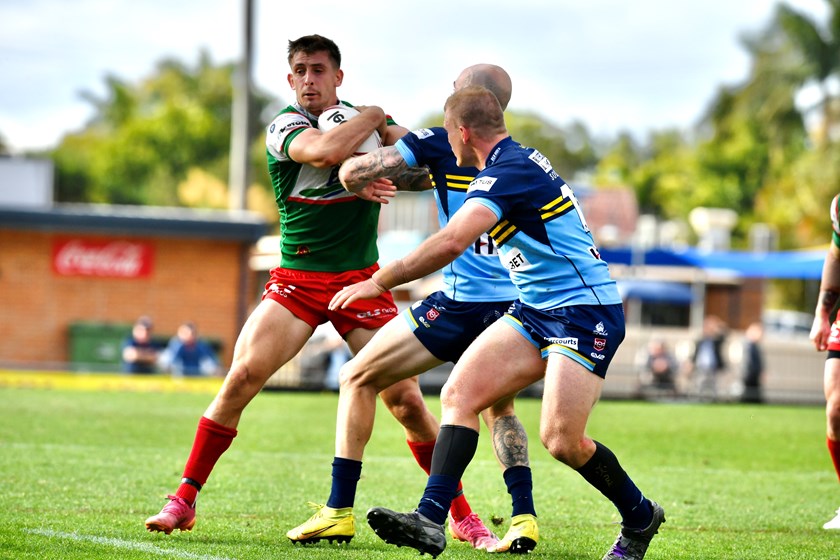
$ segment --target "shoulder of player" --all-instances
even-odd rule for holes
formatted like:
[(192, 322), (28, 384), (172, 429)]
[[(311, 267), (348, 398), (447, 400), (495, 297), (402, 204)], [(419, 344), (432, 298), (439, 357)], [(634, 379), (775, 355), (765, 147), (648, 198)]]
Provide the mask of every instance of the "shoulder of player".
[(289, 106), (276, 115), (267, 128), (267, 133), (282, 135), (300, 128), (313, 128), (317, 125), (310, 118), (296, 110), (293, 106)]

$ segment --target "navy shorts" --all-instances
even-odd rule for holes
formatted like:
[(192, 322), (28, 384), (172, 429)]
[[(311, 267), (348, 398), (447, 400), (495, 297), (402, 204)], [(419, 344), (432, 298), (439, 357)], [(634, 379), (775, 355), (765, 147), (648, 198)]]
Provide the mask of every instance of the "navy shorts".
[(550, 353), (557, 353), (572, 359), (600, 377), (605, 378), (607, 369), (625, 335), (625, 319), (622, 305), (578, 305), (546, 310), (539, 310), (517, 301), (504, 320), (515, 328), (539, 349), (544, 360)]
[(441, 292), (435, 292), (423, 300), (416, 303), (401, 313), (417, 338), (430, 353), (442, 361), (456, 362), (473, 340), (491, 324), (504, 315), (511, 307), (512, 301), (496, 302), (460, 302), (450, 299)]

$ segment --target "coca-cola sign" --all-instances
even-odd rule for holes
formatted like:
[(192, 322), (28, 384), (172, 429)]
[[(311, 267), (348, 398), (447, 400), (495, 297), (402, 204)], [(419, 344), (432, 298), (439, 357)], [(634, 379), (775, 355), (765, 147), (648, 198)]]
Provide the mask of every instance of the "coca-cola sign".
[(65, 238), (55, 240), (53, 247), (53, 269), (56, 274), (63, 276), (86, 276), (120, 278), (135, 278), (148, 277), (152, 273), (154, 261), (154, 248), (150, 243), (134, 240), (116, 239), (110, 240), (104, 239)]

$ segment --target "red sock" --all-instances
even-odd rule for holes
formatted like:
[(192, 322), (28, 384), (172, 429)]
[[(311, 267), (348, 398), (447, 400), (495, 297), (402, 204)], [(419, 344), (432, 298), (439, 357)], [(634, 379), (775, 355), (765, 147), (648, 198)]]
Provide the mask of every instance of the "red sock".
[(827, 438), (827, 444), (829, 451), (831, 457), (839, 480), (840, 478), (840, 442)]
[[(219, 424), (205, 417), (200, 418), (195, 438), (191, 452), (184, 469), (183, 478), (188, 478), (202, 486), (204, 485), (219, 458), (230, 446), (233, 439), (237, 434), (237, 430)], [(191, 503), (195, 502), (199, 489), (194, 485), (182, 481), (176, 492), (177, 496)]]
[[(435, 440), (424, 442), (418, 442), (406, 441), (411, 450), (417, 462), (427, 475), (430, 474), (432, 457), (435, 444)], [(458, 521), (468, 516), (472, 511), (470, 506), (463, 494), (463, 487), (461, 482), (459, 481), (457, 489), (457, 493), (451, 504), (450, 511), (452, 518)]]

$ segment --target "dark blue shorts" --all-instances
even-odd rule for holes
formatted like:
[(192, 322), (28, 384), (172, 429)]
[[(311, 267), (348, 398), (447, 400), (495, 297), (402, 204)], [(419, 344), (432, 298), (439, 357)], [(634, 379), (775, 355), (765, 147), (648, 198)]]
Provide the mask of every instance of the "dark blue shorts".
[(625, 336), (625, 322), (622, 304), (606, 305), (579, 305), (547, 310), (539, 310), (517, 301), (513, 306), (511, 312), (503, 318), (521, 333), (539, 349), (544, 359), (551, 353), (557, 353), (572, 359), (600, 377), (605, 378), (608, 366)]
[(491, 324), (504, 315), (511, 307), (511, 301), (499, 302), (460, 302), (450, 299), (441, 292), (435, 292), (423, 300), (416, 303), (401, 313), (417, 338), (430, 353), (442, 361), (456, 362), (473, 340)]

